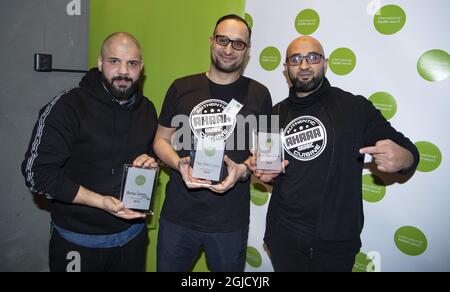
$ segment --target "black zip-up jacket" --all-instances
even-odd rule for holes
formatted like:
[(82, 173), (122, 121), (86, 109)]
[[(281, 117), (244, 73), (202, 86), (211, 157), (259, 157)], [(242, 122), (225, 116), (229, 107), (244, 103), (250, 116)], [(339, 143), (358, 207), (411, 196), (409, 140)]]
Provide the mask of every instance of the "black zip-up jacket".
[[(362, 96), (357, 96), (330, 85), (326, 78), (320, 89), (314, 93), (314, 99), (323, 106), (329, 118), (334, 137), (332, 143), (332, 156), (329, 166), (323, 170), (324, 176), (318, 177), (316, 183), (325, 185), (322, 199), (320, 215), (316, 227), (316, 235), (318, 239), (329, 241), (344, 241), (358, 239), (362, 231), (364, 220), (362, 194), (362, 174), (364, 163), (364, 157), (358, 152), (361, 148), (373, 146), (380, 140), (390, 139), (412, 153), (414, 157), (414, 164), (410, 169), (400, 172), (405, 175), (415, 171), (420, 159), (418, 151), (414, 144), (402, 134), (394, 129), (391, 125), (373, 105), (370, 101)], [(281, 215), (277, 195), (277, 184), (282, 183), (281, 176), (274, 183), (274, 193), (270, 203), (267, 220), (267, 225), (272, 228)], [(292, 98), (297, 98), (295, 91), (292, 87), (290, 97), (274, 107), (274, 112), (280, 113), (280, 120), (287, 116), (289, 109), (294, 106)], [(270, 237), (270, 227), (265, 235)]]
[(109, 195), (119, 198), (124, 164), (131, 164), (139, 155), (146, 154), (153, 155), (152, 144), (157, 127), (157, 115), (154, 105), (138, 90), (134, 104), (128, 107), (121, 106), (105, 88), (102, 83), (101, 74), (97, 69), (92, 69), (82, 80), (77, 88), (62, 93), (41, 109), (22, 167), (27, 186), (35, 193), (45, 194), (51, 200), (51, 214), (53, 222), (64, 229), (77, 233), (97, 235), (112, 234), (126, 230), (134, 221), (127, 221), (117, 218), (102, 210), (85, 206), (72, 204), (80, 186), (103, 195)]

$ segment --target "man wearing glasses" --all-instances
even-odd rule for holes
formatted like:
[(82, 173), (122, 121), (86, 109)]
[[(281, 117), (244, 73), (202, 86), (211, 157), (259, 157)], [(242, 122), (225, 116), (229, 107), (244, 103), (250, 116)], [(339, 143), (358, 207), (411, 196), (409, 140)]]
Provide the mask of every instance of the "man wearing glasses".
[(360, 236), (363, 226), (362, 175), (365, 154), (372, 155), (379, 170), (383, 172), (408, 174), (414, 171), (419, 161), (418, 151), (411, 141), (395, 130), (368, 100), (331, 86), (325, 75), (328, 63), (322, 45), (312, 37), (300, 37), (292, 42), (287, 50), (286, 67), (292, 85), (289, 97), (273, 107), (273, 115), (280, 115), (280, 128), (284, 129), (284, 146), (289, 165), (285, 174), (280, 176), (259, 172), (255, 173), (263, 181), (269, 183), (275, 179), (273, 192), (268, 212), (265, 239), (275, 271), (351, 271), (357, 254), (361, 246)]
[[(179, 79), (172, 84), (167, 93), (160, 117), (158, 130), (155, 138), (154, 147), (157, 154), (172, 170), (160, 221), (157, 251), (157, 271), (189, 271), (203, 248), (209, 268), (216, 272), (240, 272), (244, 270), (245, 264), (248, 233), (250, 200), (249, 181), (250, 170), (248, 163), (250, 155), (248, 142), (244, 148), (239, 150), (237, 141), (245, 134), (234, 118), (223, 116), (224, 109), (230, 104), (239, 103), (243, 106), (238, 115), (244, 118), (252, 116), (270, 115), (272, 106), (271, 97), (267, 88), (255, 81), (241, 75), (249, 54), (251, 35), (251, 29), (241, 17), (234, 15), (228, 15), (218, 20), (211, 41), (211, 64), (208, 72)], [(193, 177), (190, 162), (190, 149), (174, 149), (171, 143), (172, 135), (188, 124), (188, 136), (182, 139), (191, 139), (191, 134), (197, 139), (211, 139), (226, 142), (234, 138), (235, 144), (230, 146), (227, 142), (224, 159), (226, 166), (227, 176), (217, 184), (208, 187), (205, 183), (210, 183)], [(180, 116), (185, 118), (183, 125), (179, 125), (176, 121)], [(236, 134), (241, 132), (240, 137)]]

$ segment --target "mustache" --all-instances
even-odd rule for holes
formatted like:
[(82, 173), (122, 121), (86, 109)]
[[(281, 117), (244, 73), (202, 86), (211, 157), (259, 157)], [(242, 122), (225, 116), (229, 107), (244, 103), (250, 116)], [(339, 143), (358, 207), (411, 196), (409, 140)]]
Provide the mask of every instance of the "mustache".
[(118, 81), (124, 81), (133, 82), (133, 79), (126, 76), (116, 76), (118, 77), (113, 77), (111, 80), (111, 82)]

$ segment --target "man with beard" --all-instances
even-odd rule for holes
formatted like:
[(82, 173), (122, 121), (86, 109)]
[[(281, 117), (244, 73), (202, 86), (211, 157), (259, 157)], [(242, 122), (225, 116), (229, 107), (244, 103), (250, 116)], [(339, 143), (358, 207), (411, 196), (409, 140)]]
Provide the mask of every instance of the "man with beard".
[(144, 215), (125, 208), (119, 198), (124, 164), (133, 164), (137, 166), (158, 166), (151, 156), (153, 139), (157, 126), (157, 114), (154, 106), (140, 91), (140, 78), (143, 67), (142, 53), (138, 41), (128, 33), (115, 33), (104, 41), (98, 61), (98, 69), (93, 69), (84, 76), (78, 88), (63, 92), (41, 110), (22, 167), (27, 186), (35, 193), (44, 194), (51, 200), (52, 234), (50, 244), (49, 263), (51, 271), (81, 271), (85, 272), (116, 271), (144, 271), (147, 239)]
[[(227, 143), (225, 154), (226, 169), (228, 174), (221, 183), (209, 186), (198, 186), (198, 183), (209, 183), (192, 177), (192, 168), (190, 164), (190, 149), (174, 149), (171, 143), (172, 137), (176, 131), (187, 127), (188, 137), (182, 138), (190, 140), (191, 132), (199, 139), (214, 139), (222, 141), (237, 140), (236, 120), (224, 117), (224, 109), (234, 100), (243, 105), (238, 115), (244, 118), (250, 117), (269, 116), (272, 108), (271, 96), (266, 87), (242, 75), (246, 60), (249, 54), (251, 30), (245, 20), (235, 15), (228, 15), (218, 20), (213, 35), (210, 40), (211, 56), (211, 65), (208, 72), (179, 79), (172, 84), (167, 93), (159, 121), (159, 125), (154, 144), (155, 152), (172, 170), (160, 221), (157, 249), (157, 271), (190, 271), (202, 248), (205, 252), (208, 265), (214, 272), (242, 272), (245, 266), (248, 232), (250, 203), (249, 182), (250, 169), (247, 164), (250, 156), (248, 144), (242, 149), (236, 149), (238, 143), (233, 147)], [(182, 125), (176, 122), (179, 117), (184, 117)]]
[(262, 172), (255, 172), (260, 179), (268, 183), (275, 179), (273, 191), (267, 216), (265, 240), (275, 271), (351, 271), (357, 254), (361, 246), (360, 234), (363, 227), (362, 174), (364, 163), (364, 154), (372, 154), (379, 171), (390, 173), (411, 174), (419, 163), (418, 151), (411, 141), (393, 128), (376, 108), (366, 99), (331, 86), (325, 75), (328, 63), (322, 45), (312, 37), (300, 37), (292, 42), (287, 50), (286, 69), (292, 84), (289, 97), (273, 107), (273, 114), (280, 116), (280, 128), (284, 129), (284, 146), (289, 165), (285, 174), (279, 176)]

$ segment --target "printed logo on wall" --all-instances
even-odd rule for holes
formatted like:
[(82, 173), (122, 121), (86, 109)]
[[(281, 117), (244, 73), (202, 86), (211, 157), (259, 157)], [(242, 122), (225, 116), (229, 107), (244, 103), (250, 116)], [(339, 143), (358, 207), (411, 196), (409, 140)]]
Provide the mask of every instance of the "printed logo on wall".
[(394, 239), (396, 245), (399, 250), (405, 254), (411, 256), (418, 256), (423, 254), (427, 250), (428, 244), (427, 238), (423, 232), (417, 228), (410, 226), (406, 226), (397, 230), (395, 234)]
[(363, 199), (368, 202), (372, 203), (376, 203), (382, 200), (384, 197), (386, 193), (386, 188), (385, 184), (382, 180), (382, 179), (377, 176), (373, 174), (363, 175), (363, 187), (362, 185), (363, 193)]
[(259, 206), (263, 206), (267, 204), (269, 197), (269, 192), (265, 186), (263, 184), (259, 183), (253, 183), (252, 182), (250, 191), (251, 195), (251, 201), (254, 205)]
[(450, 57), (448, 53), (442, 50), (430, 50), (422, 55), (419, 60), (417, 66), (419, 74), (426, 80), (433, 82), (438, 82), (447, 79), (450, 73)]
[(247, 23), (252, 30), (253, 28), (253, 18), (249, 13), (245, 13), (245, 17), (244, 18)]
[(357, 60), (355, 53), (351, 49), (347, 48), (339, 48), (332, 53), (329, 58), (329, 66), (331, 70), (334, 74), (342, 76), (350, 74), (354, 70), (356, 66), (356, 58)]
[(316, 118), (311, 116), (302, 116), (292, 121), (286, 128), (284, 134), (284, 145), (285, 149), (291, 156), (300, 161), (310, 161), (315, 159), (321, 155), (327, 146), (327, 132), (322, 122)]
[(378, 110), (380, 110), (383, 115), (386, 119), (387, 120), (389, 120), (393, 118), (397, 112), (397, 103), (395, 99), (391, 94), (384, 92), (378, 92), (374, 94), (369, 98), (369, 99)]
[(310, 35), (317, 31), (320, 25), (320, 17), (318, 13), (314, 10), (312, 9), (306, 9), (302, 11), (301, 11), (296, 18), (295, 23), (296, 30), (301, 34), (304, 35)]
[(423, 172), (431, 172), (435, 170), (440, 166), (442, 159), (441, 151), (437, 146), (429, 142), (422, 141), (415, 144), (420, 154), (420, 161), (417, 170)]
[(248, 264), (254, 268), (258, 268), (261, 267), (262, 263), (262, 257), (260, 253), (256, 248), (249, 246), (247, 248), (246, 260)]
[(359, 253), (358, 253), (355, 259), (355, 263), (352, 272), (363, 272), (361, 273), (370, 272), (375, 272), (377, 268), (375, 262), (366, 254), (362, 252), (361, 252)]
[(203, 102), (196, 106), (191, 112), (189, 120), (191, 129), (195, 135), (199, 140), (224, 141), (230, 137), (236, 125), (236, 117), (232, 118), (223, 113), (228, 104), (221, 100), (211, 99)]
[(400, 7), (395, 5), (388, 5), (381, 8), (376, 14), (374, 18), (374, 25), (377, 31), (382, 34), (387, 35), (392, 35), (397, 33), (402, 30), (402, 29), (406, 23), (406, 14), (404, 10)]
[(278, 68), (281, 62), (281, 54), (279, 50), (275, 47), (266, 47), (261, 53), (260, 56), (260, 63), (262, 68), (267, 71), (273, 71)]

